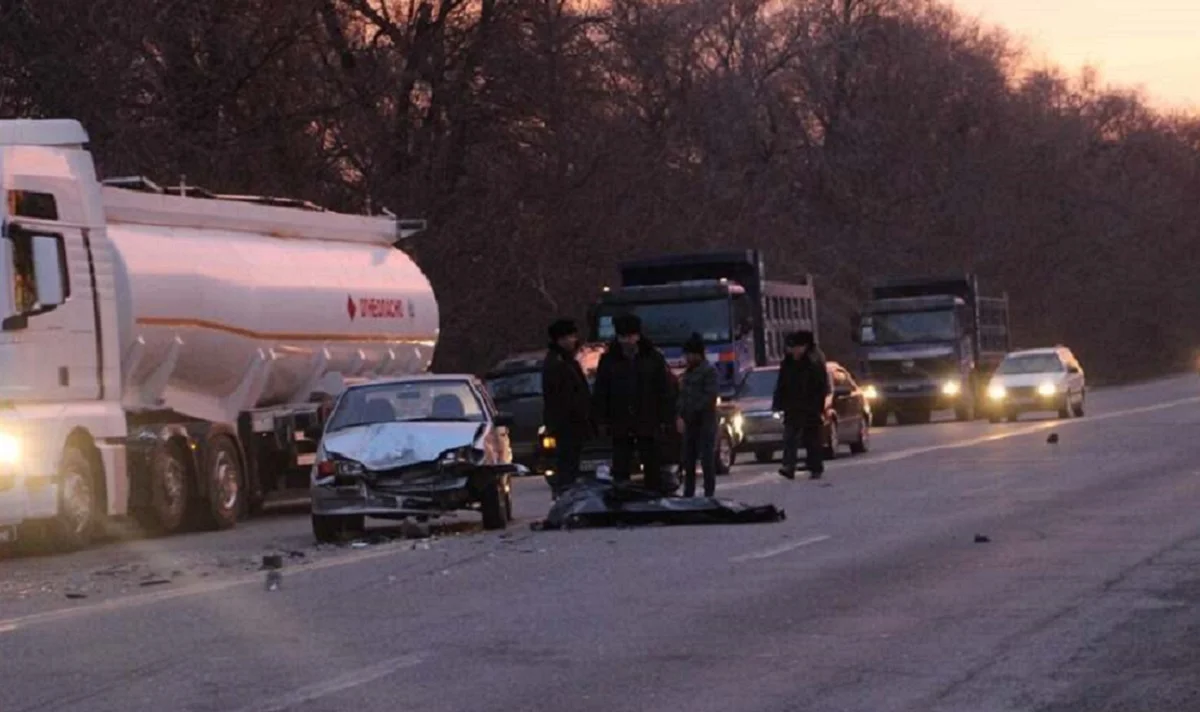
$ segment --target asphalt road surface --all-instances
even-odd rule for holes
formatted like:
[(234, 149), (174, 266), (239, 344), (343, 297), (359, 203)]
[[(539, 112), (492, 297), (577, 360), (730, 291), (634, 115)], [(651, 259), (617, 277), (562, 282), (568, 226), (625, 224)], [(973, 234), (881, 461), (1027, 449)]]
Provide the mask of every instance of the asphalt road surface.
[[(1091, 394), (1087, 417), (1068, 421), (1025, 419), (1016, 424), (950, 423), (876, 431), (871, 454), (832, 462), (825, 481), (783, 481), (767, 466), (747, 465), (719, 481), (718, 495), (786, 507), (788, 519), (776, 524), (533, 533), (526, 524), (544, 514), (549, 500), (541, 481), (521, 481), (516, 490), (517, 525), (506, 533), (482, 533), (470, 517), (425, 539), (377, 538), (359, 548), (314, 547), (304, 513), (282, 514), (247, 523), (230, 532), (117, 542), (71, 556), (19, 558), (0, 562), (0, 710), (300, 712), (423, 710), (717, 711), (1126, 712), (1200, 709), (1200, 607), (1200, 379), (1192, 377)], [(261, 554), (278, 551), (286, 557), (281, 589), (268, 592), (257, 566)]]

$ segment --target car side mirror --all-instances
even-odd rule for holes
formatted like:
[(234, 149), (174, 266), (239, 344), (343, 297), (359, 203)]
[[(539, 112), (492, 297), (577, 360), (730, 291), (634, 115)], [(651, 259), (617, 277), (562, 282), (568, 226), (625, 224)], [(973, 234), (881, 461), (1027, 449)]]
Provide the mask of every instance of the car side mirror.
[(493, 422), (496, 427), (510, 428), (514, 425), (515, 420), (512, 414), (505, 412), (501, 412), (496, 414)]

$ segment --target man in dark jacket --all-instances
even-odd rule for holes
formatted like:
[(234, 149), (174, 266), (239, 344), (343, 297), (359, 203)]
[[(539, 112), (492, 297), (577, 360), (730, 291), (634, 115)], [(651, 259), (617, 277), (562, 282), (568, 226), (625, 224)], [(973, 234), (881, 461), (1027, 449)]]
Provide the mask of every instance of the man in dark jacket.
[(826, 399), (831, 392), (825, 358), (815, 345), (813, 334), (806, 330), (788, 336), (786, 343), (788, 352), (781, 364), (773, 399), (773, 410), (784, 414), (784, 454), (780, 475), (788, 479), (794, 479), (797, 459), (797, 445), (802, 443), (806, 451), (806, 465), (812, 479), (819, 479), (823, 475), (824, 467), (822, 430)]
[(613, 319), (616, 337), (601, 357), (597, 368), (593, 399), (596, 422), (607, 429), (612, 439), (613, 454), (612, 477), (616, 482), (627, 481), (631, 475), (635, 452), (641, 463), (647, 488), (662, 490), (660, 449), (664, 446), (664, 438), (674, 419), (672, 383), (666, 360), (648, 339), (641, 337), (641, 320), (634, 315), (625, 314)]
[(570, 487), (578, 476), (583, 445), (592, 433), (590, 392), (587, 380), (577, 357), (579, 341), (577, 327), (572, 320), (561, 319), (551, 324), (548, 330), (549, 344), (543, 366), (542, 379), (543, 401), (543, 419), (547, 434), (555, 438), (555, 473), (552, 479), (552, 488), (556, 494)]
[(713, 497), (715, 493), (715, 453), (718, 418), (716, 409), (719, 392), (717, 371), (706, 358), (704, 341), (699, 334), (693, 334), (683, 347), (687, 365), (686, 371), (682, 374), (678, 402), (678, 419), (677, 426), (684, 440), (682, 466), (684, 477), (684, 496), (691, 497), (695, 495), (696, 483), (696, 462), (699, 457), (703, 474), (705, 497)]

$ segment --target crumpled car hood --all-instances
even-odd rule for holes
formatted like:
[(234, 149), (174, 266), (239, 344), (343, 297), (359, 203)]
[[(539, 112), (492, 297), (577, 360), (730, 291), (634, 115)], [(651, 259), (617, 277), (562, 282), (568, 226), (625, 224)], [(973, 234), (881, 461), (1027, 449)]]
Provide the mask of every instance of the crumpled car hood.
[(445, 451), (455, 448), (474, 445), (485, 430), (485, 424), (474, 422), (390, 422), (353, 427), (324, 435), (323, 447), (326, 452), (359, 462), (368, 469), (377, 470), (390, 469), (423, 462), (435, 461)]

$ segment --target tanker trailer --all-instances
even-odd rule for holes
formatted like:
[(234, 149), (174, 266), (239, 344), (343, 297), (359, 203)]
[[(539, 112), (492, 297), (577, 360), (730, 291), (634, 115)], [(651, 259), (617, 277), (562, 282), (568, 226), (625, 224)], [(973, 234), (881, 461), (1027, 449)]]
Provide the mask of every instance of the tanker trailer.
[(164, 534), (193, 527), (226, 528), (261, 507), (271, 493), (307, 488), (314, 433), (319, 432), (323, 407), (349, 381), (423, 372), (431, 362), (438, 332), (438, 307), (428, 279), (398, 245), (405, 235), (396, 219), (333, 213), (299, 201), (211, 194), (196, 188), (161, 189), (143, 178), (97, 182), (82, 127), (75, 121), (0, 121), (0, 187), (7, 196), (0, 266), (0, 397), (8, 407), (0, 411), (0, 540), (43, 528), (66, 549), (86, 545), (111, 517), (129, 515)]

